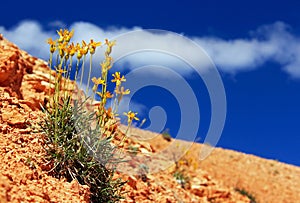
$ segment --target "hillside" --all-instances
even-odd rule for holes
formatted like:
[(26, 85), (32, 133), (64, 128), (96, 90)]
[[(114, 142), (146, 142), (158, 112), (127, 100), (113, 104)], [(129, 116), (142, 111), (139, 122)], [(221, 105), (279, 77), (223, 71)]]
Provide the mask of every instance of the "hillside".
[[(168, 165), (155, 173), (148, 173), (144, 179), (124, 171), (116, 174), (129, 182), (124, 188), (126, 198), (122, 202), (229, 202), (252, 202), (249, 198), (236, 190), (237, 188), (254, 196), (257, 202), (268, 203), (280, 202), (293, 203), (300, 202), (300, 168), (275, 161), (263, 159), (258, 157), (220, 148), (216, 148), (208, 158), (201, 162), (197, 160), (198, 154), (203, 145), (194, 143), (183, 160), (190, 160), (180, 166), (189, 180), (187, 185), (183, 187), (173, 176), (175, 168), (175, 162), (171, 159), (175, 152), (167, 151), (160, 160), (156, 155), (173, 143), (177, 146), (185, 146), (187, 142), (179, 140), (168, 141), (158, 134), (137, 129), (131, 129), (130, 136), (124, 147), (134, 146), (137, 154), (147, 158), (150, 169), (157, 169), (167, 164)], [(0, 202), (89, 202), (89, 188), (78, 184), (76, 181), (69, 183), (64, 180), (58, 180), (48, 175), (49, 166), (44, 158), (43, 140), (42, 135), (27, 126), (36, 124), (42, 115), (39, 105), (44, 103), (47, 92), (54, 87), (49, 81), (49, 69), (46, 62), (31, 56), (8, 41), (0, 35), (0, 152)], [(137, 168), (140, 163), (137, 159), (132, 161), (131, 167)], [(139, 141), (136, 136), (143, 137), (144, 141)], [(52, 70), (52, 75), (56, 74)]]

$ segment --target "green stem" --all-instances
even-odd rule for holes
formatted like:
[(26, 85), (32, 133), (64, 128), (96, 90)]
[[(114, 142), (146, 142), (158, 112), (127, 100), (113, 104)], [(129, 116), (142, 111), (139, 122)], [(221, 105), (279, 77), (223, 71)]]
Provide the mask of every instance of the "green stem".
[(66, 59), (64, 59), (63, 64), (64, 62), (63, 69), (65, 79), (63, 85), (62, 83), (63, 86), (65, 99), (67, 95), (66, 94), (67, 91), (66, 90), (67, 79), (66, 81), (67, 76), (66, 78), (67, 64), (68, 60)]
[(49, 75), (49, 89), (48, 94), (50, 99), (51, 90), (51, 86), (52, 74), (51, 73), (52, 67), (53, 53), (50, 53), (49, 66), (50, 66)]
[(120, 142), (120, 146), (123, 146), (124, 142), (126, 137), (128, 137), (127, 134), (128, 136), (128, 132), (131, 125), (132, 121), (130, 121), (127, 126), (127, 128), (125, 132), (125, 134), (121, 141)]
[(106, 103), (106, 98), (105, 94), (107, 89), (107, 75), (108, 71), (106, 70), (102, 72), (102, 76), (104, 80), (104, 84), (102, 86), (102, 93), (101, 102), (102, 108), (100, 110), (100, 117), (99, 121), (100, 125), (101, 125), (103, 117), (105, 105)]
[(113, 113), (117, 113), (118, 109), (119, 102), (118, 101), (118, 96), (120, 96), (116, 93), (114, 100), (113, 106), (112, 107)]
[[(59, 100), (59, 95), (61, 86), (60, 85), (61, 80), (62, 76), (62, 72), (61, 74), (59, 71), (58, 76), (56, 76), (55, 87), (54, 101), (55, 111), (55, 134), (54, 132), (55, 136), (55, 141), (57, 144), (58, 136), (58, 116)], [(60, 63), (57, 68), (59, 68), (56, 70), (59, 70), (63, 67), (62, 66), (64, 60), (64, 56), (62, 59), (61, 57)], [(57, 75), (57, 71), (56, 72)]]
[(89, 69), (88, 80), (86, 90), (86, 94), (89, 95), (89, 87), (91, 75), (92, 67), (92, 53), (90, 56), (90, 65)]
[(84, 55), (82, 64), (81, 73), (80, 85), (80, 89), (82, 87), (82, 83), (84, 72), (85, 63), (86, 55)]
[(73, 58), (71, 55), (69, 65), (68, 67), (67, 78), (70, 79), (72, 68), (72, 62), (73, 64), (72, 58)]
[(72, 69), (72, 57), (71, 55), (70, 60), (68, 66), (66, 75), (66, 79), (68, 79), (69, 81), (68, 82), (67, 89), (69, 89), (70, 78), (71, 73)]
[(76, 69), (75, 76), (74, 80), (75, 82), (76, 83), (78, 75), (78, 72), (80, 59), (77, 59)]

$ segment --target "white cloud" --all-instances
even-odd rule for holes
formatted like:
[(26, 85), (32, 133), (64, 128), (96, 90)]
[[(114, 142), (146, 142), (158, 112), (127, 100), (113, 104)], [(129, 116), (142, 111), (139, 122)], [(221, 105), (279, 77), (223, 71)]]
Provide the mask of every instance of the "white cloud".
[(14, 43), (21, 48), (27, 51), (32, 55), (46, 59), (49, 57), (48, 46), (45, 41), (50, 37), (54, 37), (55, 36), (55, 32), (50, 32), (44, 31), (42, 27), (38, 22), (34, 21), (24, 21), (22, 22), (21, 22), (16, 26), (11, 29), (6, 29), (5, 27), (1, 26), (0, 27), (0, 33), (4, 35), (4, 37), (8, 39)]
[[(281, 65), (283, 70), (295, 78), (300, 78), (300, 59), (298, 59), (300, 54), (300, 43), (299, 38), (291, 33), (288, 26), (282, 22), (277, 22), (273, 24), (259, 27), (256, 31), (252, 31), (249, 38), (245, 38), (226, 40), (215, 37), (192, 37), (191, 39), (202, 47), (207, 52), (219, 69), (225, 72), (234, 73), (241, 71), (247, 71), (261, 67), (265, 63), (269, 61), (277, 63)], [(132, 67), (137, 67), (143, 65), (151, 65), (155, 64), (168, 66), (182, 73), (190, 73), (191, 69), (184, 69), (178, 65), (178, 58), (174, 58), (174, 54), (191, 59), (192, 63), (196, 63), (201, 61), (203, 68), (208, 62), (204, 53), (200, 53), (184, 38), (178, 41), (178, 36), (168, 32), (161, 32), (157, 31), (153, 32), (143, 31), (140, 27), (128, 28), (120, 28), (112, 27), (103, 29), (93, 24), (86, 22), (75, 22), (69, 27), (75, 29), (74, 41), (78, 41), (83, 39), (87, 41), (91, 38), (103, 41), (104, 38), (114, 38), (118, 35), (118, 43), (113, 53), (113, 56), (122, 56), (132, 52), (132, 50), (140, 50), (139, 47), (145, 47), (148, 52), (128, 55), (124, 61)], [(49, 56), (48, 51), (48, 46), (45, 42), (48, 37), (55, 38), (55, 30), (51, 31), (46, 31), (37, 21), (24, 21), (10, 29), (0, 26), (0, 33), (23, 49), (34, 55), (47, 60)], [(163, 50), (172, 50), (173, 55), (168, 53), (152, 54), (148, 51), (158, 48), (159, 46)], [(102, 60), (103, 50), (94, 57), (97, 64)], [(130, 35), (123, 34), (131, 31)], [(136, 36), (133, 31), (138, 33)]]
[(194, 38), (194, 40), (202, 46), (209, 54), (220, 69), (226, 72), (234, 72), (258, 68), (266, 62), (270, 61), (279, 63), (283, 69), (294, 77), (300, 77), (300, 63), (296, 56), (299, 56), (299, 50), (300, 43), (299, 38), (291, 34), (287, 25), (281, 22), (277, 22), (273, 24), (260, 27), (257, 31), (252, 32), (252, 38), (248, 39), (243, 39), (225, 40), (218, 38)]
[(53, 29), (58, 29), (66, 27), (66, 24), (62, 21), (56, 20), (58, 21), (53, 21), (48, 24), (49, 27)]

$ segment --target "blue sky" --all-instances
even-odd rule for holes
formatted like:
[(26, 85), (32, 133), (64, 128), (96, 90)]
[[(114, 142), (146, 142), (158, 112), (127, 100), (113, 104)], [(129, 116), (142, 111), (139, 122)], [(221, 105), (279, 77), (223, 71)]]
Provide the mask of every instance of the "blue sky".
[[(250, 2), (234, 1), (179, 1), (154, 1), (144, 2), (140, 1), (86, 2), (77, 3), (59, 2), (52, 1), (47, 6), (42, 2), (21, 1), (16, 4), (9, 1), (2, 2), (1, 8), (4, 12), (0, 12), (0, 31), (6, 37), (34, 55), (47, 59), (47, 46), (44, 42), (50, 36), (54, 36), (55, 30), (61, 27), (69, 27), (74, 28), (78, 39), (94, 37), (93, 33), (98, 33), (99, 38), (102, 42), (104, 37), (112, 38), (123, 33), (143, 29), (159, 29), (181, 34), (199, 44), (208, 54), (216, 65), (222, 79), (226, 95), (227, 114), (223, 132), (217, 146), (228, 148), (300, 166), (300, 60), (298, 56), (300, 52), (300, 1), (261, 1), (255, 0)], [(208, 130), (210, 123), (211, 109), (209, 94), (200, 76), (191, 71), (182, 71), (182, 66), (176, 60), (150, 53), (150, 55), (133, 57), (126, 62), (118, 64), (128, 72), (138, 66), (150, 65), (154, 62), (174, 68), (187, 82), (194, 91), (199, 104), (201, 120), (197, 134), (203, 140)], [(165, 128), (169, 128), (172, 135), (176, 137), (180, 124), (180, 106), (176, 98), (169, 91), (150, 86), (141, 89), (132, 96), (133, 106), (140, 111), (140, 115), (148, 118), (148, 110), (160, 104), (161, 108), (154, 108), (152, 112), (164, 110), (167, 116)], [(165, 36), (157, 37), (157, 43), (172, 39)], [(156, 74), (149, 73), (149, 77), (165, 80)], [(146, 39), (142, 35), (141, 39), (136, 39), (136, 44)], [(181, 43), (183, 52), (190, 49)], [(167, 81), (175, 83), (176, 79), (169, 77)]]

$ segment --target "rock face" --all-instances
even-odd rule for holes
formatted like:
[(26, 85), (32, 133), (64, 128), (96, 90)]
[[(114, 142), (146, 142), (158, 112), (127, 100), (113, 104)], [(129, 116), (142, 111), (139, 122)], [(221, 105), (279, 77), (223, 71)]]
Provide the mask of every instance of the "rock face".
[[(89, 202), (89, 187), (80, 185), (74, 181), (70, 183), (63, 180), (59, 180), (47, 175), (48, 166), (43, 157), (45, 154), (41, 135), (33, 132), (33, 129), (29, 128), (28, 124), (36, 124), (41, 116), (41, 112), (36, 110), (40, 109), (40, 104), (43, 104), (45, 97), (49, 90), (50, 85), (49, 80), (50, 70), (44, 61), (35, 58), (23, 51), (13, 44), (9, 42), (0, 35), (0, 139), (0, 203), (13, 202)], [(52, 70), (51, 74), (55, 74)]]
[(47, 175), (48, 166), (43, 157), (45, 156), (41, 134), (34, 133), (32, 128), (28, 128), (28, 124), (34, 125), (41, 116), (38, 111), (33, 111), (23, 100), (19, 100), (15, 97), (11, 97), (5, 88), (0, 87), (0, 173), (0, 203), (11, 202), (88, 202), (89, 198), (89, 188), (86, 186), (79, 186), (76, 182), (68, 183), (63, 180), (59, 180)]
[(12, 96), (15, 96), (19, 98), (23, 98), (22, 97), (20, 90), (21, 85), (23, 77), (23, 75), (27, 72), (25, 71), (32, 72), (32, 66), (29, 66), (22, 56), (21, 53), (16, 46), (13, 45), (8, 43), (1, 35), (0, 37), (0, 48), (1, 46), (0, 53), (0, 83), (2, 87), (7, 87), (11, 90), (12, 94)]
[[(21, 50), (15, 45), (4, 39), (2, 35), (0, 35), (0, 87), (4, 87), (5, 89), (10, 95), (22, 100), (26, 101), (29, 106), (33, 109), (39, 109), (39, 103), (43, 103), (44, 98), (47, 87), (49, 87), (49, 76), (50, 72), (46, 62), (31, 56), (25, 52)], [(52, 71), (51, 74), (55, 74)]]
[[(49, 92), (53, 92), (54, 84), (55, 71), (49, 69), (46, 62), (40, 59), (35, 58), (24, 51), (19, 49), (16, 45), (8, 41), (0, 34), (0, 87), (3, 87), (8, 94), (15, 97), (28, 105), (32, 110), (36, 110), (40, 109), (40, 105), (43, 105), (47, 96)], [(63, 77), (62, 83), (74, 84), (72, 81), (66, 80)], [(79, 92), (82, 96), (82, 92), (79, 91), (77, 87), (74, 92)], [(73, 85), (66, 85), (66, 87), (73, 87)]]
[[(89, 187), (80, 185), (74, 181), (69, 183), (64, 180), (58, 180), (48, 175), (47, 171), (51, 168), (45, 160), (42, 135), (33, 131), (33, 129), (28, 127), (29, 122), (32, 126), (37, 123), (42, 114), (39, 110), (49, 92), (54, 87), (50, 79), (56, 74), (48, 68), (46, 62), (31, 56), (0, 36), (0, 202), (89, 202)], [(216, 149), (210, 157), (202, 162), (190, 164), (184, 164), (185, 171), (189, 178), (189, 184), (183, 187), (182, 183), (173, 177), (174, 166), (154, 174), (145, 174), (141, 176), (118, 173), (117, 176), (129, 181), (124, 188), (126, 198), (121, 202), (190, 202), (251, 203), (249, 197), (241, 194), (234, 189), (238, 187), (252, 193), (259, 202), (299, 202), (300, 196), (300, 168), (272, 161), (266, 160), (236, 152), (231, 152), (221, 149)], [(167, 141), (163, 139), (161, 135), (136, 129), (131, 129), (132, 138), (126, 140), (124, 147), (132, 146), (137, 154), (145, 154), (150, 158), (161, 150), (167, 147), (170, 143), (177, 142), (181, 145), (185, 142), (176, 140)], [(197, 157), (197, 152), (203, 145), (197, 144), (192, 146), (190, 157)], [(133, 135), (143, 136), (143, 138), (150, 137), (149, 141), (138, 141)], [(135, 168), (139, 166), (138, 160), (133, 160), (128, 163)], [(158, 162), (156, 168), (165, 161)], [(172, 156), (172, 153), (165, 156)]]

